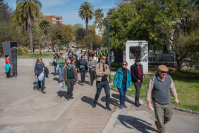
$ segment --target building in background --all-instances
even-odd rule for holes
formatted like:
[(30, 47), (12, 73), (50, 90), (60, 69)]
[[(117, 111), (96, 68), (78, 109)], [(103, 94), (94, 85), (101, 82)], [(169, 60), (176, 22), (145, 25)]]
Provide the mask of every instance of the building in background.
[(42, 14), (45, 16), (49, 18), (51, 22), (52, 21), (54, 23), (62, 23), (63, 21), (62, 20), (62, 16), (53, 15), (49, 14)]

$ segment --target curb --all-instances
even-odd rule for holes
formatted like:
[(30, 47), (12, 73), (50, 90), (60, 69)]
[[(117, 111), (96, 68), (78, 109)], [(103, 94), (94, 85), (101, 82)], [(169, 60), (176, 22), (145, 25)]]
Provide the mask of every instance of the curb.
[[(177, 110), (183, 112), (189, 113), (192, 114), (199, 115), (199, 112), (194, 111), (190, 110), (177, 107), (173, 106), (172, 105), (172, 109)], [(111, 87), (109, 88), (112, 90), (118, 91), (119, 90)], [(134, 95), (133, 94), (129, 94), (127, 93), (126, 95), (133, 97)], [(146, 101), (145, 98), (140, 98), (145, 101)]]

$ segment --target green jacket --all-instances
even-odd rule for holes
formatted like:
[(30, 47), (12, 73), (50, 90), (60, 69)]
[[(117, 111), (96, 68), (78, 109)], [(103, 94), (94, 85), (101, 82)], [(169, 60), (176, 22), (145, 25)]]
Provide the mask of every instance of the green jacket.
[(63, 66), (65, 65), (65, 60), (62, 56), (62, 58), (58, 58), (57, 60), (57, 64), (62, 67)]

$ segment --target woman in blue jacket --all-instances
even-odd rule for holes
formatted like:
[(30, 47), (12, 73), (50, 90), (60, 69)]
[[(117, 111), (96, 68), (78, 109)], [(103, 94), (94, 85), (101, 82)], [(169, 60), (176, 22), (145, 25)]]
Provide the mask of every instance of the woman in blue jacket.
[(127, 66), (128, 64), (125, 60), (122, 64), (122, 68), (119, 68), (116, 73), (114, 78), (114, 82), (113, 83), (115, 87), (116, 85), (118, 89), (120, 94), (120, 107), (118, 108), (122, 109), (123, 107), (126, 108), (128, 107), (125, 105), (125, 101), (127, 88), (129, 88), (130, 85), (131, 87), (131, 77), (129, 69), (127, 69)]

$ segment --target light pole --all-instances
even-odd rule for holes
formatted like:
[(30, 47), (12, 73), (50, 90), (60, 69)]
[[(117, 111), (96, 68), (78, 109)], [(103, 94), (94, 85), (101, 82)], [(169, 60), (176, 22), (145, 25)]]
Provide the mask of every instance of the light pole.
[[(104, 19), (107, 26), (108, 34), (108, 58), (107, 58), (109, 66), (110, 73), (111, 75), (111, 71), (110, 62), (111, 64), (110, 55), (110, 48), (109, 35), (110, 26), (111, 22), (111, 18), (109, 17), (108, 17)], [(109, 83), (111, 83), (111, 78), (109, 74)]]

